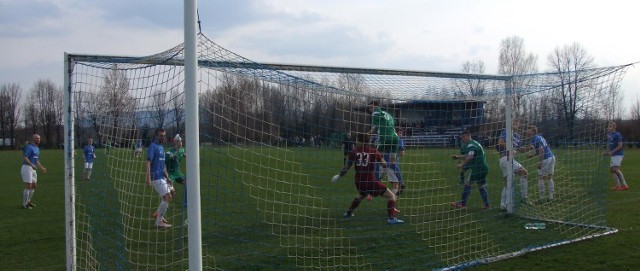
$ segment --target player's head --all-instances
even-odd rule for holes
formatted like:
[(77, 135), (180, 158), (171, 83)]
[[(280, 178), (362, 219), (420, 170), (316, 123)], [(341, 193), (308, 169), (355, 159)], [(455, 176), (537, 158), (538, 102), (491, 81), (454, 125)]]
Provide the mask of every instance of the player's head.
[(396, 127), (396, 133), (400, 136), (404, 135), (404, 133), (403, 129), (402, 129), (398, 127), (397, 129)]
[(466, 143), (471, 140), (471, 136), (472, 134), (470, 130), (465, 129), (460, 135), (461, 139), (463, 143)]
[(615, 122), (610, 122), (609, 125), (608, 130), (612, 132), (616, 131), (617, 125)]
[(368, 145), (370, 141), (370, 135), (367, 133), (357, 133), (356, 138), (356, 143), (362, 145)]
[(89, 145), (93, 144), (93, 138), (89, 137), (87, 140), (87, 142)]
[(157, 130), (156, 128), (155, 134), (158, 143), (161, 144), (165, 142), (166, 131), (164, 129), (160, 128), (158, 128)]
[(530, 136), (534, 135), (538, 133), (538, 128), (534, 125), (530, 125), (527, 130), (527, 134)]
[(41, 140), (41, 138), (39, 134), (34, 134), (32, 137), (32, 141), (34, 145), (38, 146), (40, 144)]
[(176, 140), (175, 142), (174, 140), (174, 145), (176, 149), (178, 149), (182, 147), (183, 145), (182, 140)]
[(370, 102), (369, 101), (368, 107), (369, 108), (367, 108), (370, 113), (372, 113), (378, 108), (380, 104), (379, 101), (375, 100), (374, 100)]

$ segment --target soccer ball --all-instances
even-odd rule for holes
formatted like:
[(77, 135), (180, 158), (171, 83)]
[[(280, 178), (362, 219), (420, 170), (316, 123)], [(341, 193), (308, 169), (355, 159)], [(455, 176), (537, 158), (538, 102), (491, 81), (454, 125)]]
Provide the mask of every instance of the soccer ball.
[(332, 177), (331, 182), (336, 182), (340, 177), (340, 175), (336, 175)]

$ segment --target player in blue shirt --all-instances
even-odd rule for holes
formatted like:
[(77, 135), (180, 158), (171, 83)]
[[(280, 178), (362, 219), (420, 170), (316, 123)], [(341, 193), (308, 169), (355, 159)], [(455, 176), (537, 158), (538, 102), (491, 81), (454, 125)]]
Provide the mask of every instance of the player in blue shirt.
[(534, 151), (527, 156), (530, 158), (537, 157), (538, 179), (538, 188), (541, 201), (545, 199), (545, 182), (548, 183), (549, 195), (548, 200), (554, 200), (554, 191), (555, 187), (553, 178), (555, 167), (556, 159), (544, 137), (538, 132), (538, 128), (536, 126), (530, 125), (527, 131), (528, 136), (532, 137), (531, 144)]
[(165, 154), (163, 146), (165, 139), (166, 133), (164, 129), (157, 129), (155, 133), (156, 140), (148, 147), (146, 169), (146, 185), (150, 186), (152, 185), (154, 189), (162, 198), (162, 199), (156, 212), (158, 214), (156, 219), (155, 226), (159, 228), (167, 228), (171, 227), (164, 218), (169, 205), (172, 199), (173, 188), (172, 183), (165, 166)]
[(92, 138), (88, 138), (87, 143), (83, 149), (84, 167), (83, 176), (83, 180), (88, 180), (91, 178), (92, 168), (94, 160), (96, 157), (95, 153), (95, 149), (93, 145), (93, 140)]
[(627, 184), (624, 176), (620, 170), (621, 163), (624, 155), (623, 148), (622, 135), (616, 131), (617, 125), (615, 122), (611, 122), (609, 126), (609, 133), (608, 137), (609, 147), (609, 151), (602, 154), (606, 156), (611, 156), (610, 165), (610, 171), (615, 182), (615, 186), (610, 189), (620, 191), (628, 190), (629, 188)]
[(25, 145), (21, 170), (21, 174), (23, 181), (25, 184), (25, 188), (23, 191), (23, 201), (22, 206), (26, 209), (31, 209), (37, 206), (31, 202), (34, 193), (37, 186), (37, 174), (36, 169), (38, 168), (44, 173), (46, 173), (46, 168), (42, 166), (39, 160), (39, 146), (41, 139), (37, 133), (32, 136), (32, 143), (26, 146)]
[(507, 189), (507, 178), (509, 163), (507, 158), (512, 157), (512, 165), (513, 173), (517, 174), (520, 178), (521, 199), (524, 204), (533, 205), (528, 198), (528, 171), (519, 163), (515, 159), (515, 151), (521, 147), (521, 136), (516, 132), (519, 127), (519, 123), (514, 120), (512, 124), (512, 128), (513, 132), (512, 137), (512, 152), (508, 154), (506, 146), (506, 129), (502, 130), (496, 149), (500, 156), (499, 164), (503, 174), (503, 187), (501, 195), (501, 199), (500, 208), (504, 210), (507, 208), (507, 196), (509, 192)]

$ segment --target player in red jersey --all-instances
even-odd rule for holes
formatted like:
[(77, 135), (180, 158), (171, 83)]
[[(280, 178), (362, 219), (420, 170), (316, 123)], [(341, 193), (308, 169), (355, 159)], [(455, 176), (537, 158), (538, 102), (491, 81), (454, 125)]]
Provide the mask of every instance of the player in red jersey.
[(369, 146), (370, 138), (369, 134), (361, 133), (357, 135), (356, 146), (349, 154), (347, 161), (340, 173), (332, 178), (332, 182), (336, 181), (341, 177), (345, 175), (354, 164), (356, 173), (354, 178), (356, 187), (358, 194), (353, 200), (350, 207), (344, 215), (347, 219), (353, 216), (353, 211), (359, 206), (360, 202), (370, 195), (374, 197), (379, 196), (384, 196), (387, 200), (388, 224), (395, 224), (404, 223), (404, 221), (397, 218), (395, 214), (399, 212), (396, 208), (396, 196), (381, 182), (375, 179), (375, 166), (376, 162), (381, 163), (382, 167), (386, 167), (386, 163), (379, 152), (374, 148)]

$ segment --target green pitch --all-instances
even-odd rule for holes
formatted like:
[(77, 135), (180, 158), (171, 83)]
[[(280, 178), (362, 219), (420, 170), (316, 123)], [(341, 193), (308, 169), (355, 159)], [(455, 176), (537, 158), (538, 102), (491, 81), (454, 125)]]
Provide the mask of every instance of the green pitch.
[[(362, 203), (356, 214), (356, 218), (346, 222), (339, 219), (355, 194), (352, 178), (353, 171), (334, 185), (328, 181), (338, 171), (342, 160), (341, 151), (337, 149), (312, 149), (302, 148), (280, 153), (268, 152), (272, 159), (264, 160), (260, 149), (204, 151), (202, 157), (203, 222), (203, 242), (217, 244), (205, 247), (205, 254), (214, 256), (218, 266), (234, 270), (242, 253), (251, 253), (252, 261), (287, 266), (296, 258), (286, 258), (292, 246), (307, 242), (313, 247), (318, 240), (304, 236), (320, 236), (327, 233), (344, 235), (363, 244), (358, 252), (367, 255), (388, 255), (387, 247), (380, 245), (376, 234), (382, 229), (386, 237), (402, 247), (403, 257), (408, 259), (415, 255), (433, 254), (433, 250), (420, 241), (413, 244), (399, 238), (416, 232), (416, 226), (403, 225), (390, 230), (384, 223), (385, 200), (379, 199)], [(34, 201), (38, 206), (32, 210), (23, 210), (20, 206), (23, 186), (19, 174), (21, 152), (2, 151), (0, 166), (6, 190), (5, 196), (0, 200), (3, 222), (0, 227), (3, 244), (0, 249), (4, 265), (12, 270), (63, 270), (65, 266), (64, 241), (64, 193), (62, 151), (46, 150), (40, 155), (48, 174), (40, 174)], [(640, 220), (635, 209), (639, 202), (640, 174), (634, 167), (640, 160), (639, 150), (627, 149), (622, 169), (631, 187), (630, 191), (618, 192), (585, 189), (574, 193), (607, 193), (607, 225), (621, 230), (616, 234), (528, 254), (524, 256), (474, 268), (478, 270), (533, 270), (602, 269), (623, 270), (638, 265), (640, 253), (636, 248), (640, 238), (638, 227)], [(435, 164), (401, 164), (410, 189), (403, 195), (399, 204), (402, 218), (419, 225), (419, 221), (433, 221), (438, 220), (439, 208), (449, 210), (447, 203), (458, 198), (461, 188), (456, 185), (459, 179), (455, 170), (442, 170), (444, 178), (412, 187), (412, 181), (421, 179), (417, 172), (438, 170)], [(468, 210), (473, 220), (482, 224), (483, 236), (466, 232), (455, 237), (464, 240), (497, 236), (503, 227), (518, 228), (528, 220), (517, 218), (506, 219), (498, 208), (488, 211), (481, 210), (479, 196), (474, 188)], [(561, 227), (551, 227), (543, 234), (534, 235), (522, 229), (521, 233), (514, 232), (511, 238), (492, 241), (500, 244), (497, 250), (523, 248), (523, 243), (542, 244), (561, 238), (565, 233)], [(109, 200), (114, 183), (78, 183), (78, 190), (86, 195), (102, 196), (93, 199)], [(498, 207), (500, 187), (497, 157), (490, 156), (489, 194), (493, 206)], [(169, 219), (175, 224), (181, 216), (181, 186), (170, 210)], [(423, 240), (447, 235), (447, 229), (418, 229)], [(457, 151), (439, 149), (428, 154), (442, 156), (432, 161), (446, 161), (440, 165), (455, 165), (447, 156)], [(303, 225), (309, 223), (303, 236), (286, 231), (295, 229), (280, 226), (292, 224)], [(130, 192), (150, 195), (143, 184), (126, 188)], [(421, 161), (420, 152), (409, 152), (403, 161)], [(562, 162), (562, 151), (558, 151), (559, 169), (566, 170), (572, 166)], [(330, 257), (335, 255), (318, 255), (312, 250), (303, 250), (296, 253), (309, 253), (309, 257)], [(136, 163), (123, 166), (135, 171), (144, 163), (142, 159)], [(306, 216), (327, 218), (323, 220), (294, 221)], [(571, 195), (570, 191), (563, 191), (563, 185), (556, 179), (559, 194)], [(286, 197), (269, 192), (274, 191), (295, 191)], [(149, 221), (135, 221), (135, 227), (145, 228)], [(473, 250), (472, 241), (457, 249)], [(403, 268), (412, 261), (408, 260), (390, 268)], [(567, 196), (562, 199), (568, 201), (580, 200), (578, 196)], [(282, 161), (292, 159), (300, 162), (293, 166)], [(96, 160), (96, 175), (104, 158)], [(559, 211), (571, 216), (572, 209), (563, 210), (561, 204)], [(448, 252), (453, 259), (457, 252), (455, 248)], [(277, 180), (300, 180), (293, 184)], [(478, 256), (491, 252), (478, 249)], [(427, 262), (438, 262), (438, 259), (420, 259)], [(328, 267), (341, 263), (327, 261)], [(563, 182), (581, 182), (566, 178)], [(225, 166), (225, 162), (239, 166), (243, 167)], [(134, 211), (146, 213), (152, 209)], [(319, 206), (311, 209), (302, 206)], [(119, 163), (116, 159), (108, 163)]]

